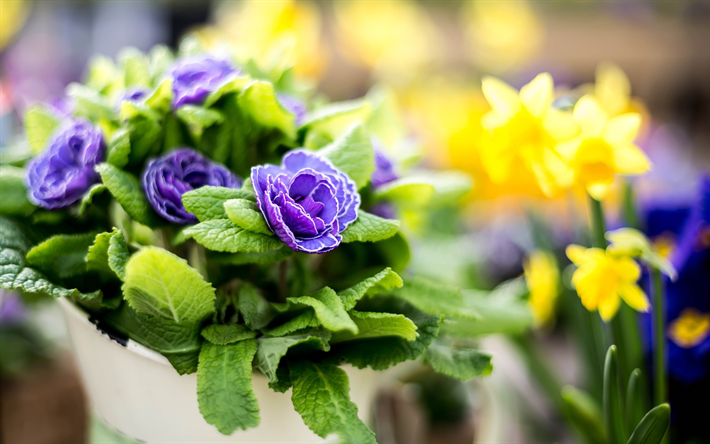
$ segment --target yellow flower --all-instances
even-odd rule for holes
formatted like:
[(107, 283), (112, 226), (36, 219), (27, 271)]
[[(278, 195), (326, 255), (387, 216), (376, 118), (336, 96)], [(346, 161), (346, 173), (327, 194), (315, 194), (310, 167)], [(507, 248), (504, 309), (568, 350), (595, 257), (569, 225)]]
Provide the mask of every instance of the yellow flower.
[(11, 39), (22, 27), (26, 19), (30, 9), (30, 2), (22, 0), (2, 0), (0, 3), (0, 51), (9, 43)]
[(558, 151), (574, 171), (574, 182), (585, 187), (590, 195), (598, 200), (604, 198), (609, 191), (616, 174), (631, 175), (638, 175), (648, 172), (651, 167), (650, 161), (639, 147), (633, 143), (641, 123), (640, 115), (630, 113), (611, 118), (608, 117), (599, 104), (592, 96), (587, 95), (579, 99), (572, 113), (582, 132), (573, 139), (558, 145)]
[(563, 187), (570, 186), (573, 175), (570, 169), (563, 161), (555, 147), (561, 142), (573, 138), (578, 132), (578, 127), (570, 115), (551, 107), (554, 90), (552, 77), (547, 73), (543, 73), (522, 88), (519, 92), (500, 80), (488, 77), (483, 79), (482, 86), (483, 94), (493, 109), (484, 115), (481, 122), (488, 136), (483, 139), (480, 153), (483, 166), (493, 182), (499, 185), (512, 181), (520, 181), (526, 176), (532, 176), (543, 193), (548, 196), (552, 196)]
[(693, 308), (686, 308), (681, 313), (679, 317), (670, 323), (668, 330), (668, 336), (679, 346), (685, 348), (691, 348), (701, 343), (710, 333), (710, 313), (704, 314)]
[(530, 292), (529, 305), (533, 313), (535, 325), (539, 326), (550, 323), (554, 315), (556, 302), (558, 295), (559, 271), (554, 257), (548, 252), (536, 249), (524, 263), (525, 277), (528, 288)]
[(629, 306), (638, 311), (647, 312), (650, 307), (647, 297), (643, 291), (636, 283), (640, 275), (640, 266), (628, 256), (608, 254), (605, 250), (597, 248), (586, 248), (576, 245), (569, 245), (566, 250), (567, 257), (578, 267), (572, 278), (572, 283), (581, 299), (582, 304), (590, 311), (598, 310), (600, 315), (605, 322), (613, 318), (619, 307), (622, 298)]

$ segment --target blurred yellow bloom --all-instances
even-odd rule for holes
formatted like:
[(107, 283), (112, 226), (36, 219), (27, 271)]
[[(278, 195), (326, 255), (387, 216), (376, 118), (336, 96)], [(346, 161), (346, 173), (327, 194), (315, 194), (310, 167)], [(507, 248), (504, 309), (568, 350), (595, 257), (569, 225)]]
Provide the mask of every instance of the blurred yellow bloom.
[(619, 307), (622, 298), (629, 306), (638, 311), (647, 312), (650, 307), (647, 297), (643, 291), (636, 283), (640, 275), (640, 266), (628, 256), (608, 254), (605, 250), (597, 248), (587, 248), (577, 245), (569, 245), (566, 250), (567, 257), (578, 267), (573, 274), (572, 283), (581, 299), (582, 304), (590, 311), (598, 310), (601, 317), (606, 322), (613, 318)]
[(282, 64), (276, 68), (285, 69), (292, 66), (297, 75), (313, 78), (318, 78), (326, 64), (326, 54), (321, 41), (321, 17), (317, 6), (311, 2), (291, 0), (272, 0), (268, 1), (249, 0), (241, 2), (223, 2), (216, 15), (217, 28), (235, 50), (237, 58), (243, 61), (253, 58), (261, 69), (270, 69), (276, 64)]
[(685, 348), (691, 348), (701, 343), (710, 333), (710, 313), (704, 314), (693, 308), (686, 308), (681, 313), (678, 318), (671, 322), (668, 328), (668, 336), (679, 346)]
[(514, 2), (470, 0), (465, 4), (461, 15), (470, 52), (476, 65), (486, 71), (495, 72), (505, 72), (522, 66), (540, 52), (544, 39), (544, 29), (529, 2), (523, 0)]
[(640, 115), (631, 113), (609, 118), (595, 98), (587, 94), (579, 100), (575, 106), (573, 115), (581, 130), (578, 136), (567, 142), (558, 145), (558, 151), (574, 171), (574, 182), (585, 187), (590, 195), (598, 200), (604, 198), (608, 192), (616, 174), (633, 175), (645, 174), (651, 167), (650, 162), (641, 149), (633, 143), (638, 132), (641, 121)]
[(483, 93), (492, 108), (482, 119), (483, 128), (487, 130), (487, 137), (483, 138), (480, 155), (483, 166), (493, 182), (499, 186), (511, 181), (519, 181), (528, 176), (532, 175), (543, 193), (550, 197), (562, 188), (570, 185), (573, 177), (571, 170), (555, 149), (559, 143), (573, 138), (578, 132), (578, 126), (569, 114), (552, 108), (554, 90), (552, 77), (547, 73), (542, 73), (518, 92), (509, 85), (495, 78), (487, 77), (483, 79), (482, 86)]
[(352, 61), (362, 64), (393, 81), (412, 78), (418, 69), (430, 62), (437, 47), (437, 37), (436, 30), (426, 13), (415, 3), (404, 0), (383, 0), (377, 1), (359, 0), (332, 2), (338, 26), (337, 30), (342, 54)]
[(535, 325), (540, 326), (547, 324), (552, 320), (555, 312), (555, 305), (559, 292), (558, 288), (559, 276), (559, 272), (556, 261), (553, 256), (549, 252), (541, 250), (535, 250), (524, 263), (525, 279), (530, 292), (529, 305), (533, 313)]
[(22, 27), (29, 12), (29, 2), (21, 0), (0, 0), (0, 51), (9, 43), (11, 39)]

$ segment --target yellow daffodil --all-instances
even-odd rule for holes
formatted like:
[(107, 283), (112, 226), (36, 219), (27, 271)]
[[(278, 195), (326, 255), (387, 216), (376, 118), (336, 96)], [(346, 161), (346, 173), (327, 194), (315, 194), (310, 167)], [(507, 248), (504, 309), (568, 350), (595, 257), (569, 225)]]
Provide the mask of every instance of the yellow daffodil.
[(549, 252), (540, 250), (535, 250), (524, 263), (525, 279), (530, 292), (529, 305), (534, 317), (534, 322), (537, 327), (550, 323), (553, 318), (555, 311), (555, 306), (558, 294), (559, 271), (555, 259)]
[(597, 66), (593, 90), (593, 94), (606, 114), (610, 117), (615, 117), (619, 115), (630, 113), (637, 113), (642, 116), (642, 120), (646, 120), (647, 113), (646, 106), (638, 99), (631, 96), (631, 84), (625, 72), (617, 65), (611, 62), (602, 62)]
[(668, 337), (679, 346), (685, 348), (691, 348), (701, 343), (710, 333), (710, 313), (702, 313), (693, 308), (686, 308), (680, 313), (679, 317), (670, 323), (668, 329)]
[(610, 254), (606, 251), (598, 248), (586, 248), (576, 245), (569, 245), (566, 250), (567, 257), (578, 267), (573, 274), (572, 283), (581, 299), (582, 304), (590, 311), (598, 310), (601, 317), (606, 322), (612, 319), (616, 313), (622, 299), (631, 307), (637, 311), (646, 312), (650, 307), (647, 297), (644, 292), (636, 283), (640, 275), (640, 267), (634, 260), (627, 256), (615, 254)]
[(677, 272), (669, 260), (660, 253), (646, 236), (638, 230), (631, 228), (621, 228), (616, 230), (610, 231), (605, 234), (606, 239), (610, 242), (607, 252), (612, 255), (633, 257), (638, 258), (643, 262), (667, 275), (674, 281), (677, 277)]
[(513, 2), (468, 0), (464, 5), (461, 14), (466, 39), (470, 53), (476, 65), (488, 72), (505, 72), (522, 66), (533, 58), (541, 49), (544, 39), (544, 29), (538, 17), (528, 1), (517, 1)]
[(629, 175), (639, 175), (648, 172), (651, 167), (650, 161), (639, 147), (633, 144), (641, 123), (640, 115), (631, 113), (609, 118), (594, 97), (588, 95), (581, 98), (574, 107), (573, 115), (581, 130), (578, 136), (571, 140), (558, 145), (558, 151), (574, 171), (574, 182), (585, 187), (590, 195), (598, 200), (603, 199), (609, 191), (616, 174)]
[(480, 153), (483, 166), (493, 182), (502, 186), (506, 182), (524, 180), (524, 176), (532, 176), (543, 193), (548, 196), (552, 196), (563, 187), (570, 186), (573, 177), (571, 169), (563, 161), (556, 149), (557, 145), (576, 136), (578, 129), (577, 125), (569, 114), (552, 108), (554, 90), (552, 77), (547, 73), (542, 73), (522, 88), (519, 92), (500, 80), (489, 77), (483, 79), (482, 86), (483, 93), (492, 108), (482, 119), (483, 128), (487, 130), (487, 137), (483, 139)]
[(30, 2), (21, 0), (2, 0), (0, 3), (0, 49), (2, 49), (9, 43), (11, 39), (22, 27), (26, 19), (30, 9)]

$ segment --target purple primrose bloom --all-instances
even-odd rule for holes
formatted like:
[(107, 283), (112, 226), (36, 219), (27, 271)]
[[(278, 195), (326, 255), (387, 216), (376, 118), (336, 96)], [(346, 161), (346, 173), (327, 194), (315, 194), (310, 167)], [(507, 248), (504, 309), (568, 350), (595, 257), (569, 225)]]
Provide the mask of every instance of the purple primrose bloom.
[(103, 161), (105, 150), (101, 131), (90, 123), (82, 119), (76, 119), (67, 123), (56, 132), (45, 151), (33, 159), (28, 168), (27, 179), (30, 200), (36, 205), (49, 209), (59, 209), (70, 205), (79, 200), (90, 187), (99, 180), (99, 175), (94, 170), (94, 166)]
[(374, 158), (375, 170), (371, 177), (371, 183), (374, 188), (380, 187), (399, 178), (394, 171), (394, 166), (390, 159), (379, 149), (375, 148), (374, 152), (375, 156)]
[(290, 112), (295, 115), (295, 125), (300, 126), (303, 122), (307, 111), (306, 106), (304, 101), (296, 97), (289, 95), (284, 94), (280, 94), (278, 97), (279, 103)]
[(342, 239), (340, 233), (351, 223), (357, 219), (358, 211), (361, 202), (355, 182), (335, 167), (328, 159), (308, 150), (298, 149), (285, 154), (281, 167), (269, 164), (253, 167), (251, 171), (251, 181), (256, 193), (258, 205), (270, 228), (277, 236), (293, 250), (311, 253), (324, 253), (332, 250), (338, 246)]
[(175, 62), (171, 72), (173, 94), (174, 92), (173, 106), (176, 108), (186, 104), (202, 104), (207, 96), (212, 92), (218, 89), (237, 75), (239, 71), (229, 61), (203, 55), (184, 58)]
[(181, 148), (170, 152), (159, 158), (151, 160), (147, 165), (142, 176), (142, 184), (148, 200), (156, 212), (164, 218), (171, 222), (184, 225), (198, 222), (197, 218), (185, 209), (182, 202), (182, 195), (189, 191), (208, 185), (232, 188), (239, 188), (243, 181), (222, 165), (213, 162), (190, 148)]

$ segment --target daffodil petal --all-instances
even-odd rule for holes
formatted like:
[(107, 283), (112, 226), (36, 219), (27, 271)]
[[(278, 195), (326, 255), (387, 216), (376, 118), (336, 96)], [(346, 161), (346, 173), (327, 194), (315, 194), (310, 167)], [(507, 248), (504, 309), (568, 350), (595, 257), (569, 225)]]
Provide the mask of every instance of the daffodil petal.
[(573, 111), (574, 118), (587, 137), (596, 137), (600, 136), (606, 122), (606, 115), (596, 100), (591, 95), (584, 95), (577, 103)]
[(567, 246), (565, 252), (567, 256), (574, 264), (578, 266), (582, 264), (585, 260), (585, 254), (587, 249), (581, 245), (572, 244)]
[(518, 92), (506, 83), (496, 78), (490, 77), (484, 77), (482, 80), (482, 91), (486, 99), (494, 110), (499, 114), (504, 117), (510, 118), (520, 111), (521, 105), (518, 95)]
[(637, 135), (641, 125), (642, 120), (640, 115), (635, 113), (628, 113), (612, 118), (607, 121), (602, 134), (602, 138), (611, 144), (627, 144), (632, 142)]
[(630, 307), (639, 312), (648, 312), (650, 308), (649, 300), (643, 290), (637, 284), (620, 284), (618, 288), (619, 294)]
[(569, 164), (574, 160), (575, 156), (581, 145), (581, 139), (575, 138), (564, 142), (558, 143), (555, 149), (561, 156), (564, 161)]
[(550, 149), (545, 149), (543, 152), (543, 162), (546, 168), (550, 173), (556, 182), (557, 186), (565, 188), (570, 186), (574, 179), (574, 172), (572, 168), (563, 161), (559, 153)]
[(520, 100), (530, 114), (536, 117), (541, 117), (545, 111), (549, 109), (552, 104), (554, 89), (552, 76), (548, 73), (541, 73), (534, 78), (531, 82), (521, 88), (520, 93)]
[(611, 320), (617, 312), (620, 304), (620, 298), (616, 293), (601, 300), (598, 306), (598, 310), (601, 317), (604, 322), (607, 322)]
[(617, 273), (623, 282), (631, 283), (635, 283), (639, 279), (641, 271), (640, 267), (632, 258), (627, 257), (614, 258), (614, 267)]
[(589, 195), (597, 200), (603, 200), (607, 196), (609, 192), (611, 187), (611, 183), (595, 183), (591, 184), (587, 184), (586, 188)]
[(594, 95), (599, 101), (601, 105), (608, 114), (614, 116), (624, 111), (628, 107), (631, 91), (631, 87), (629, 79), (620, 67), (610, 62), (603, 62), (598, 65), (596, 72)]
[(542, 125), (551, 137), (558, 141), (564, 141), (575, 137), (579, 132), (579, 127), (571, 113), (551, 108), (544, 114)]
[(614, 167), (619, 174), (634, 175), (643, 174), (651, 170), (651, 165), (650, 161), (640, 148), (632, 144), (628, 144), (620, 147), (615, 147), (613, 154)]

